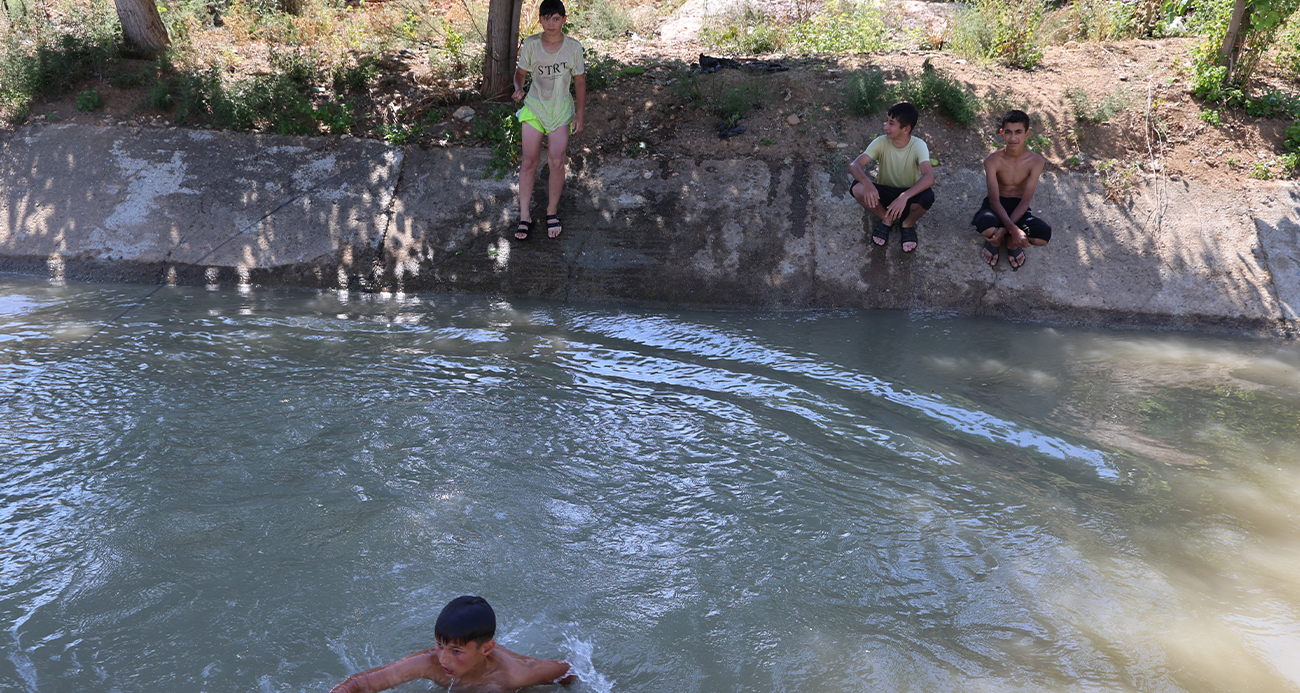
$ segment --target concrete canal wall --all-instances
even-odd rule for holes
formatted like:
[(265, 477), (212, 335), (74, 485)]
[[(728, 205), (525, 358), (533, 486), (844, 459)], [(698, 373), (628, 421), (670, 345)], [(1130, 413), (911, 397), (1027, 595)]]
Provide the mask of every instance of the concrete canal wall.
[[(1013, 273), (1004, 259), (995, 270), (983, 265), (969, 219), (984, 194), (983, 172), (943, 167), (936, 169), (937, 203), (920, 225), (921, 248), (903, 256), (895, 236), (886, 250), (871, 247), (863, 211), (849, 198), (845, 171), (825, 169), (814, 152), (804, 161), (573, 158), (562, 206), (566, 232), (555, 241), (538, 232), (525, 244), (503, 236), (514, 224), (515, 180), (483, 178), (489, 155), (484, 150), (396, 148), (374, 141), (72, 125), (30, 125), (0, 136), (0, 271), (47, 274), (68, 279), (154, 283), (248, 283), (408, 291), (464, 292), (574, 300), (614, 300), (697, 306), (776, 308), (848, 307), (929, 310), (1096, 325), (1133, 325), (1291, 336), (1300, 322), (1300, 184), (1264, 181), (1245, 193), (1155, 176), (1140, 181), (1124, 203), (1108, 202), (1098, 180), (1085, 174), (1047, 173), (1033, 205), (1055, 228), (1050, 246), (1030, 249), (1026, 266)], [(545, 200), (545, 174), (539, 177), (537, 198)]]

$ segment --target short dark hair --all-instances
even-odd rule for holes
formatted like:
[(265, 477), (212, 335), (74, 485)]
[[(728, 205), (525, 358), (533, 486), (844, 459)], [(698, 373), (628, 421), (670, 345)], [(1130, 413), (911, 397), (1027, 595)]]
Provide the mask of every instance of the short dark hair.
[(886, 115), (895, 119), (900, 126), (908, 127), (909, 131), (914, 130), (919, 118), (919, 111), (915, 106), (907, 102), (901, 102), (889, 108)]
[(567, 16), (565, 7), (562, 0), (542, 0), (538, 11), (539, 17), (544, 17), (556, 14), (563, 16)]
[(1026, 131), (1030, 129), (1030, 119), (1027, 113), (1020, 110), (1013, 109), (1008, 111), (1003, 117), (999, 129), (1004, 129), (1009, 123), (1020, 123), (1024, 124)]
[(481, 597), (465, 595), (455, 598), (444, 607), (437, 618), (434, 629), (434, 635), (437, 642), (443, 644), (465, 644), (472, 641), (482, 644), (495, 636), (496, 622), (495, 613), (486, 600)]

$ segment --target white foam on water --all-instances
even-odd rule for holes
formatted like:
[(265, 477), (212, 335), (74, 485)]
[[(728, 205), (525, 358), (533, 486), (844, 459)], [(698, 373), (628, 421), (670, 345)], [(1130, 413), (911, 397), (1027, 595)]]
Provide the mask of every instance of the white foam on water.
[(567, 660), (573, 671), (582, 682), (585, 688), (593, 693), (613, 693), (613, 681), (607, 678), (596, 670), (592, 662), (592, 655), (594, 651), (594, 644), (566, 634), (564, 646), (569, 653)]

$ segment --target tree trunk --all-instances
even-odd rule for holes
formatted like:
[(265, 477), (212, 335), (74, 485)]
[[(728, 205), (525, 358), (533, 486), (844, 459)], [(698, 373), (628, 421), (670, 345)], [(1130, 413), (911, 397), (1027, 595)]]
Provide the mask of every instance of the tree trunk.
[(493, 99), (513, 92), (513, 76), (517, 66), (520, 23), (520, 16), (523, 0), (491, 0), (487, 25), (482, 92), (484, 98)]
[(154, 0), (114, 0), (117, 12), (123, 28), (124, 37), (129, 42), (149, 54), (153, 54), (171, 44), (165, 27), (162, 22)]
[(1236, 0), (1224, 41), (1221, 51), (1222, 63), (1228, 67), (1225, 78), (1225, 82), (1233, 82), (1239, 55), (1238, 47), (1240, 32), (1246, 22), (1246, 18), (1249, 8), (1246, 0)]
[(285, 13), (296, 16), (300, 15), (302, 11), (303, 0), (279, 0), (280, 9)]

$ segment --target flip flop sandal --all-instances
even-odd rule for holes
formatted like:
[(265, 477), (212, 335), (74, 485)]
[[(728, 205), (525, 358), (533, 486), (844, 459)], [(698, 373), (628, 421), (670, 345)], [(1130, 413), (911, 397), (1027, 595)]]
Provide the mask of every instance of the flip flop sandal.
[[(527, 241), (533, 229), (534, 225), (534, 221), (528, 221), (520, 220), (516, 229), (514, 232), (514, 239), (518, 241)], [(522, 237), (518, 235), (522, 233)]]
[(906, 253), (914, 252), (919, 245), (918, 238), (915, 227), (900, 227), (900, 245), (911, 242), (918, 245), (909, 250), (902, 251)]
[[(1016, 249), (1008, 251), (1008, 259), (1013, 270), (1017, 270), (1025, 264), (1025, 253), (1023, 248), (1016, 248)], [(1019, 260), (1019, 264), (1015, 263)]]
[(889, 235), (891, 229), (890, 225), (883, 222), (878, 222), (873, 231), (872, 236), (872, 241), (875, 246), (883, 247), (887, 244)]
[(981, 258), (985, 263), (991, 267), (996, 267), (1000, 260), (1000, 249), (998, 246), (994, 246), (990, 241), (984, 241), (983, 251), (987, 251), (991, 255), (991, 259), (985, 259), (981, 253)]
[(548, 237), (555, 238), (559, 236), (562, 229), (562, 224), (559, 216), (554, 214), (546, 216)]

